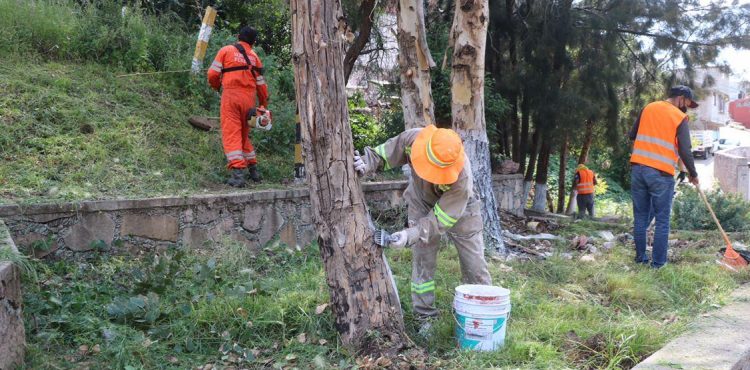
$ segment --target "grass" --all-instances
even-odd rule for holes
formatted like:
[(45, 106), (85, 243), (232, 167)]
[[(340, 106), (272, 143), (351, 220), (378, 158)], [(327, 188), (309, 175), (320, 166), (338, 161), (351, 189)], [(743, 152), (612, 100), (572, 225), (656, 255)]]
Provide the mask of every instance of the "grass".
[[(225, 190), (222, 183), (226, 175), (225, 164), (219, 132), (206, 133), (192, 128), (186, 121), (190, 115), (214, 115), (215, 106), (204, 106), (172, 85), (151, 77), (116, 78), (117, 71), (95, 63), (30, 63), (24, 58), (6, 55), (0, 57), (0, 89), (4, 92), (0, 98), (0, 121), (4, 128), (0, 134), (0, 203), (15, 202), (55, 201), (120, 197), (187, 194), (192, 192)], [(284, 152), (265, 144), (259, 151), (260, 171), (272, 184), (293, 176), (291, 146)], [(202, 78), (195, 85), (205, 88)]]
[[(78, 261), (34, 262), (40, 276), (27, 279), (24, 298), (28, 348), (26, 368), (185, 368), (207, 364), (305, 368), (352, 367), (356, 360), (339, 345), (328, 308), (318, 316), (315, 309), (329, 301), (319, 254), (315, 245), (299, 252), (277, 243), (254, 255), (228, 240), (208, 250), (170, 251), (157, 259), (105, 253), (82, 256)], [(673, 263), (658, 271), (633, 265), (631, 247), (622, 245), (588, 263), (563, 258), (567, 243), (560, 243), (554, 256), (544, 261), (510, 262), (490, 261), (490, 270), (495, 284), (511, 288), (513, 307), (506, 345), (502, 350), (491, 353), (464, 352), (455, 348), (451, 310), (453, 288), (459, 284), (460, 268), (455, 250), (447, 245), (440, 252), (436, 279), (438, 308), (442, 311), (433, 336), (427, 341), (417, 335), (408, 292), (411, 267), (410, 250), (387, 252), (401, 295), (408, 333), (418, 344), (429, 348), (431, 366), (442, 368), (628, 368), (688, 328), (696, 316), (728, 302), (729, 293), (741, 283), (750, 281), (748, 274), (732, 275), (719, 269), (714, 262), (715, 249), (699, 244), (674, 250)], [(606, 225), (578, 221), (590, 230)]]

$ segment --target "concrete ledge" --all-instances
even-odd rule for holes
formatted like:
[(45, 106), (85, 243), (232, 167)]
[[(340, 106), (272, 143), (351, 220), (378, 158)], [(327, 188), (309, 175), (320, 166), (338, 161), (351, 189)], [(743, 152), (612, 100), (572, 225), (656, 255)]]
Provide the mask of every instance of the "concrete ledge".
[(697, 318), (695, 328), (689, 332), (674, 340), (639, 364), (633, 369), (644, 370), (707, 369), (743, 370), (750, 369), (750, 284), (746, 284), (732, 294), (734, 302), (713, 313), (707, 318)]
[[(10, 262), (0, 262), (0, 369), (11, 369), (23, 364), (25, 345), (25, 332), (23, 322), (22, 307), (21, 278), (19, 268)], [(4, 223), (0, 219), (0, 248), (10, 248), (13, 252), (18, 253), (14, 243)]]
[[(0, 217), (4, 217), (13, 238), (22, 250), (39, 258), (52, 255), (64, 258), (69, 257), (71, 252), (83, 252), (92, 250), (111, 249), (115, 252), (132, 252), (147, 248), (163, 248), (176, 244), (196, 247), (228, 237), (251, 248), (261, 247), (278, 236), (281, 241), (290, 246), (306, 246), (317, 238), (310, 203), (309, 189), (305, 187), (290, 187), (285, 189), (255, 190), (226, 193), (134, 199), (120, 199), (41, 204), (0, 205)], [(403, 193), (409, 183), (405, 180), (362, 183), (368, 205), (373, 212), (383, 212), (404, 206)], [(520, 198), (522, 187), (522, 175), (496, 175), (493, 179), (494, 190), (502, 209), (516, 213), (522, 213)]]

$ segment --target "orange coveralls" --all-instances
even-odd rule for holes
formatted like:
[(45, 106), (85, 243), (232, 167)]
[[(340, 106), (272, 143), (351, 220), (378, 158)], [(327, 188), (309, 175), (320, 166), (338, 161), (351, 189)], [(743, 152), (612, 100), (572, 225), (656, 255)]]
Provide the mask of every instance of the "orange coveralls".
[(248, 136), (249, 128), (246, 117), (249, 110), (256, 106), (256, 93), (260, 106), (267, 107), (269, 94), (262, 72), (262, 62), (249, 44), (242, 41), (237, 42), (243, 47), (251, 64), (250, 69), (245, 70), (225, 71), (229, 68), (247, 66), (245, 59), (238, 49), (233, 45), (226, 46), (219, 50), (208, 72), (208, 81), (211, 87), (216, 90), (223, 88), (221, 100), (221, 112), (220, 110), (223, 149), (230, 168), (242, 169), (257, 163), (255, 150)]

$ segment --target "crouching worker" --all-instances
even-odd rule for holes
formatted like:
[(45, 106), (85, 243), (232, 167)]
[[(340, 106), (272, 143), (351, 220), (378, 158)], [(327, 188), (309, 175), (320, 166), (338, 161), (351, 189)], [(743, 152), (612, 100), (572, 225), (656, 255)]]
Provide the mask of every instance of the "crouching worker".
[(491, 284), (491, 279), (484, 256), (483, 226), (481, 212), (482, 203), (473, 189), (473, 177), (470, 164), (465, 154), (461, 139), (457, 133), (449, 129), (439, 129), (432, 125), (422, 128), (410, 129), (374, 148), (367, 147), (361, 157), (355, 154), (355, 170), (361, 175), (409, 164), (412, 168), (410, 181), (404, 195), (408, 209), (408, 228), (393, 234), (390, 246), (394, 248), (412, 247), (413, 264), (411, 288), (413, 307), (418, 319), (422, 322), (420, 329), (421, 335), (429, 335), (432, 319), (439, 314), (434, 304), (436, 287), (434, 279), (437, 254), (442, 234), (447, 234), (457, 249), (464, 283)]

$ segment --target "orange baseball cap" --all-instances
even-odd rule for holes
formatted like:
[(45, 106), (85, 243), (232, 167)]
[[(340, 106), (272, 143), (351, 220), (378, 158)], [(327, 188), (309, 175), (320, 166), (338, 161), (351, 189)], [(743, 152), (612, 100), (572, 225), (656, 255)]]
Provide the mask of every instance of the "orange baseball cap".
[(423, 128), (416, 138), (412, 145), (411, 154), (411, 163), (413, 168), (419, 177), (431, 183), (439, 185), (445, 185), (455, 183), (464, 166), (465, 158), (464, 150), (461, 138), (456, 132), (450, 129), (439, 129), (432, 124)]

